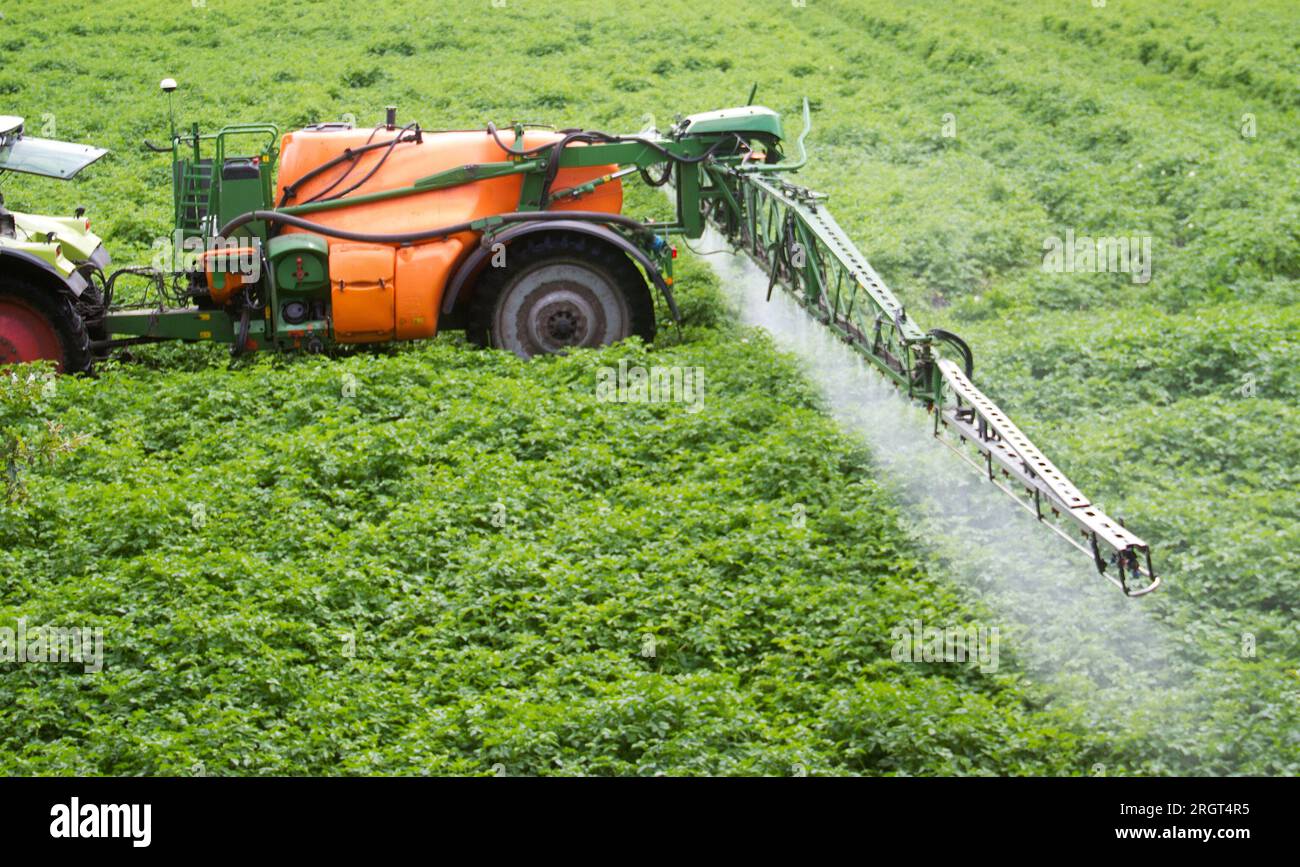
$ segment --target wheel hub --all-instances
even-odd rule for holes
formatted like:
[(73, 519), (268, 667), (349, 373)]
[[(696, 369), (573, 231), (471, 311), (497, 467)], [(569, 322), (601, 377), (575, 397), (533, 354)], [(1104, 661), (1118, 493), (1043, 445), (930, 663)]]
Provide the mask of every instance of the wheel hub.
[(14, 298), (0, 298), (0, 364), (9, 364), (29, 362), (44, 359), (55, 361), (61, 365), (62, 359), (62, 348), (56, 331), (41, 313), (24, 302)]
[(574, 345), (582, 343), (588, 329), (588, 316), (584, 314), (583, 306), (566, 298), (541, 305), (536, 317), (541, 323), (541, 330), (549, 342), (561, 345)]

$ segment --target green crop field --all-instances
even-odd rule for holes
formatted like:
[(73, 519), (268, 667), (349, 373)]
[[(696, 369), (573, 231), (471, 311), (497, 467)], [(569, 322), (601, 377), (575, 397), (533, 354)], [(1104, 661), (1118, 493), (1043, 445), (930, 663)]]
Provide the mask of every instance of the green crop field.
[[(683, 251), (676, 285), (686, 318), (680, 335), (526, 362), (445, 334), (432, 343), (321, 356), (231, 358), (217, 347), (149, 346), (87, 378), (0, 381), (0, 431), (32, 441), (52, 421), (79, 438), (72, 452), (24, 469), (0, 507), (0, 623), (103, 628), (103, 668), (0, 661), (0, 774), (542, 774), (1083, 775), (1300, 773), (1300, 78), (1300, 8), (1288, 0), (866, 2), (835, 0), (628, 4), (549, 0), (360, 3), (226, 0), (104, 0), (88, 10), (17, 0), (0, 16), (0, 113), (25, 116), (30, 130), (113, 150), (69, 185), (11, 175), (0, 188), (10, 209), (61, 214), (83, 204), (119, 264), (146, 263), (173, 221), (168, 158), (141, 147), (168, 135), (161, 77), (178, 79), (177, 119), (211, 128), (227, 122), (380, 121), (385, 104), (432, 130), (529, 119), (626, 133), (685, 114), (743, 103), (751, 87), (796, 130), (801, 96), (814, 108), (809, 164), (797, 179), (830, 195), (829, 207), (918, 321), (958, 332), (975, 348), (976, 380), (1081, 487), (1151, 543), (1166, 585), (1152, 596), (1126, 602), (1079, 557), (1070, 578), (1140, 613), (1162, 661), (1114, 673), (1072, 663), (1082, 652), (1128, 654), (1100, 616), (1080, 612), (1072, 635), (1039, 636), (957, 573), (953, 550), (921, 530), (870, 446), (836, 424), (815, 385), (766, 333), (739, 324), (706, 260)], [(700, 406), (599, 401), (599, 369), (622, 362), (702, 368), (707, 380)], [(997, 665), (897, 660), (895, 630), (918, 620), (941, 627), (1004, 627)], [(1045, 270), (1045, 243), (1066, 235), (1147, 239), (1149, 274)], [(629, 214), (664, 209), (656, 192), (636, 192)], [(1119, 676), (1147, 701), (1111, 700)]]

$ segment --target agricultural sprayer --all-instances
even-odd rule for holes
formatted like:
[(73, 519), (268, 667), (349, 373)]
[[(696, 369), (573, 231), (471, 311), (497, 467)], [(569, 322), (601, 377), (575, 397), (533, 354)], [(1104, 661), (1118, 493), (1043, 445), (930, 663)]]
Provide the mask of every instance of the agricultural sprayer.
[[(374, 128), (327, 122), (281, 135), (272, 124), (226, 126), (214, 133), (172, 130), (169, 145), (145, 145), (172, 155), (174, 231), (168, 263), (108, 271), (109, 258), (81, 212), (69, 219), (0, 213), (0, 364), (51, 359), (65, 372), (84, 371), (113, 348), (167, 340), (221, 342), (237, 354), (258, 350), (322, 350), (332, 345), (432, 338), (441, 329), (462, 329), (477, 343), (531, 356), (655, 335), (657, 305), (676, 322), (672, 237), (699, 238), (709, 224), (756, 263), (809, 313), (871, 362), (890, 382), (932, 412), (935, 433), (1043, 522), (1091, 557), (1099, 570), (1132, 597), (1158, 587), (1147, 544), (1091, 503), (972, 381), (973, 353), (955, 333), (919, 326), (830, 215), (825, 197), (788, 180), (805, 162), (810, 119), (805, 101), (802, 132), (789, 155), (779, 114), (751, 105), (682, 117), (667, 130), (624, 135), (514, 123), (502, 128), (433, 131), (398, 123), (395, 108)], [(100, 149), (27, 138), (17, 117), (0, 123), (0, 170), (69, 177), (104, 154)], [(622, 181), (634, 178), (670, 190), (677, 209), (671, 221), (638, 220), (623, 213)]]

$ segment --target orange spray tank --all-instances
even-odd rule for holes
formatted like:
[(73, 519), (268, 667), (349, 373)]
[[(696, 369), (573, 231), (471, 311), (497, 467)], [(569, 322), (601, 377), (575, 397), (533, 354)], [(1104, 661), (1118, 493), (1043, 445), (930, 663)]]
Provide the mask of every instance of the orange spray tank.
[[(356, 343), (432, 337), (437, 333), (440, 304), (449, 277), (479, 242), (479, 232), (467, 231), (449, 237), (406, 245), (365, 243), (328, 237), (330, 300), (336, 341)], [(373, 148), (315, 177), (303, 178), (320, 166), (374, 142), (390, 141), (404, 133), (402, 129), (307, 128), (283, 136), (276, 198), (287, 206), (306, 204), (317, 196), (335, 195), (364, 179), (347, 197), (410, 187), (421, 178), (463, 166), (511, 160), (488, 130), (424, 133), (391, 149)], [(524, 178), (517, 173), (409, 195), (312, 212), (311, 221), (346, 232), (395, 234), (471, 221), (518, 210)], [(599, 185), (579, 199), (553, 203), (547, 210), (576, 210), (621, 213), (622, 187), (617, 180)], [(616, 171), (615, 165), (560, 169), (554, 182), (557, 189), (579, 185)], [(550, 130), (531, 130), (511, 146), (523, 150), (556, 142), (563, 136)], [(305, 231), (286, 225), (282, 235)], [(294, 190), (286, 201), (285, 189)]]

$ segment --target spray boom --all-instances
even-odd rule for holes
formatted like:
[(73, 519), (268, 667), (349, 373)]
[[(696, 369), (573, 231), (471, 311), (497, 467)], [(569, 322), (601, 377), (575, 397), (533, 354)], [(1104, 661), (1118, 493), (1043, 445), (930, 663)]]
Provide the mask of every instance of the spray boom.
[[(973, 354), (957, 335), (938, 329), (926, 331), (913, 319), (825, 207), (827, 196), (786, 181), (782, 175), (802, 167), (808, 161), (805, 140), (811, 129), (809, 102), (803, 99), (804, 130), (797, 140), (797, 158), (791, 161), (707, 159), (701, 165), (700, 194), (706, 219), (736, 248), (746, 253), (769, 277), (769, 293), (779, 283), (807, 313), (867, 359), (884, 377), (934, 414), (934, 435), (959, 453), (991, 481), (1074, 546), (1089, 555), (1099, 572), (1130, 596), (1143, 596), (1159, 587), (1148, 544), (1089, 500), (972, 381)], [(963, 364), (944, 357), (943, 352), (953, 353)]]

